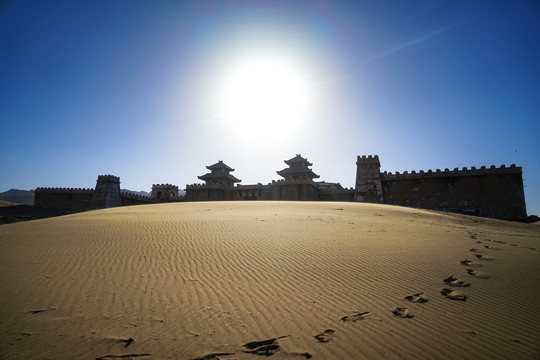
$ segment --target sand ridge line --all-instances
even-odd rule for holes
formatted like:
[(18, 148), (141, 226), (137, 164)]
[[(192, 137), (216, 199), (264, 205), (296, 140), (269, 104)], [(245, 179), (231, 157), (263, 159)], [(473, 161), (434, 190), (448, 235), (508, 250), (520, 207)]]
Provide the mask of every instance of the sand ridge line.
[[(128, 348), (131, 353), (151, 353), (153, 358), (193, 359), (199, 354), (211, 359), (254, 359), (258, 356), (242, 345), (250, 339), (268, 339), (277, 334), (293, 334), (293, 338), (281, 340), (274, 358), (306, 357), (306, 351), (321, 359), (380, 358), (452, 358), (436, 351), (442, 345), (455, 358), (531, 358), (540, 342), (531, 335), (538, 332), (538, 325), (532, 321), (538, 313), (531, 295), (539, 288), (537, 278), (531, 275), (538, 267), (536, 254), (524, 248), (539, 246), (528, 238), (519, 238), (520, 250), (498, 253), (502, 261), (482, 264), (496, 282), (477, 280), (469, 290), (474, 298), (456, 311), (457, 303), (435, 297), (445, 276), (454, 273), (459, 277), (457, 261), (473, 241), (456, 226), (456, 217), (435, 214), (427, 221), (419, 211), (420, 222), (408, 223), (411, 210), (391, 207), (339, 204), (343, 209), (332, 214), (336, 222), (304, 219), (325, 217), (318, 204), (269, 204), (178, 204), (134, 209), (136, 216), (121, 214), (115, 209), (93, 212), (90, 217), (78, 215), (63, 220), (1, 228), (2, 241), (0, 286), (10, 289), (10, 296), (1, 299), (0, 316), (6, 340), (0, 343), (0, 352), (7, 351), (6, 360), (25, 358), (96, 358), (102, 354), (125, 354), (124, 342), (102, 340), (112, 336), (117, 339), (136, 339)], [(422, 283), (430, 301), (426, 306), (404, 304), (404, 295), (411, 295)], [(403, 321), (390, 312), (401, 301), (415, 318)], [(361, 323), (343, 322), (339, 318), (359, 314), (358, 308), (374, 314)], [(470, 328), (483, 335), (464, 342), (460, 331)], [(49, 304), (58, 307), (58, 311), (34, 315), (27, 312), (31, 309), (45, 309)], [(328, 343), (317, 341), (316, 335), (325, 335), (324, 328), (333, 330)], [(488, 301), (495, 284), (499, 292), (496, 301)], [(196, 212), (197, 207), (212, 207), (211, 212)], [(499, 233), (497, 239), (512, 241)], [(519, 339), (521, 343), (499, 340)], [(488, 255), (490, 250), (477, 245)], [(43, 280), (42, 273), (52, 277)]]

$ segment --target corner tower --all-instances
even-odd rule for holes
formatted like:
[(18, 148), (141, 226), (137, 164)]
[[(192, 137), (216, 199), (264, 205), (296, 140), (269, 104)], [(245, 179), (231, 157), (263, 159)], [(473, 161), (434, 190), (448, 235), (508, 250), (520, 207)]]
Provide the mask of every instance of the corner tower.
[(370, 155), (368, 156), (364, 155), (357, 157), (357, 169), (355, 185), (355, 190), (354, 201), (360, 202), (379, 203), (384, 203), (383, 191), (381, 178), (379, 157)]
[(96, 184), (95, 190), (90, 203), (90, 209), (97, 209), (121, 206), (120, 183), (120, 178), (116, 176), (110, 175), (99, 175)]

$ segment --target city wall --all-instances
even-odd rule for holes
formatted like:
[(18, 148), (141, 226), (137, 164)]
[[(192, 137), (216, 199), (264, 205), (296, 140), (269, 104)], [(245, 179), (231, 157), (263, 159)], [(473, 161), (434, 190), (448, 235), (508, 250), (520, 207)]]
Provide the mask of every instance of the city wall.
[(469, 214), (500, 219), (515, 220), (523, 219), (527, 216), (523, 188), (522, 169), (513, 165), (506, 167), (504, 165), (498, 168), (494, 166), (468, 169), (441, 170), (397, 173), (381, 173), (381, 180), (383, 191), (384, 203), (388, 204)]
[(34, 205), (40, 207), (57, 209), (69, 212), (77, 212), (89, 210), (94, 191), (94, 189), (70, 188), (55, 188), (37, 187), (35, 191)]
[(50, 208), (71, 212), (76, 212), (109, 207), (145, 204), (174, 201), (274, 200), (309, 201), (350, 201), (378, 203), (454, 212), (508, 220), (521, 220), (527, 217), (521, 167), (510, 166), (471, 168), (419, 171), (415, 171), (400, 173), (380, 172), (380, 159), (376, 156), (358, 156), (355, 189), (343, 189), (340, 184), (303, 180), (277, 180), (265, 185), (260, 184), (248, 185), (226, 186), (219, 184), (197, 184), (187, 185), (185, 197), (178, 196), (178, 186), (167, 184), (153, 185), (152, 197), (143, 196), (120, 191), (120, 178), (110, 175), (99, 175), (95, 189), (38, 187), (35, 191), (35, 206)]

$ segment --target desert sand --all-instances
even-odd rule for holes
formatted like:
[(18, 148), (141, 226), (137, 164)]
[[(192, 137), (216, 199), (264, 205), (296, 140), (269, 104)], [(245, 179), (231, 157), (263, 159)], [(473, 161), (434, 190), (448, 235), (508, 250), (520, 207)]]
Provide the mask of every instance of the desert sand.
[(268, 354), (273, 359), (536, 359), (540, 358), (540, 226), (384, 205), (349, 203), (299, 202), (216, 202), (208, 203), (179, 203), (115, 208), (0, 226), (0, 359), (256, 359)]

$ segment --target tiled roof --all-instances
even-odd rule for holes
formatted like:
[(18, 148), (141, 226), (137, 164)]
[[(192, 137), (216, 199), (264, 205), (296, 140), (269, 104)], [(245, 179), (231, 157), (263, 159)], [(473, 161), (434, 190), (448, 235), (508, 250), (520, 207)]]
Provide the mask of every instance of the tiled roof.
[(227, 173), (208, 173), (197, 177), (202, 180), (217, 179), (229, 179), (233, 181), (234, 182), (240, 182), (242, 181), (231, 174)]
[(218, 161), (218, 162), (212, 165), (208, 166), (205, 167), (210, 170), (215, 169), (219, 169), (223, 168), (229, 171), (234, 171), (234, 169), (233, 169), (227, 165), (221, 160)]
[(299, 155), (298, 153), (295, 157), (288, 160), (285, 160), (284, 162), (289, 165), (292, 163), (306, 163), (308, 167), (309, 166), (312, 166), (313, 164), (308, 162), (306, 158), (301, 157), (300, 153)]
[(285, 177), (285, 175), (306, 174), (308, 177), (313, 178), (319, 178), (320, 176), (316, 174), (310, 169), (306, 167), (299, 167), (295, 168), (286, 168), (280, 171), (277, 171), (277, 174), (281, 176)]

